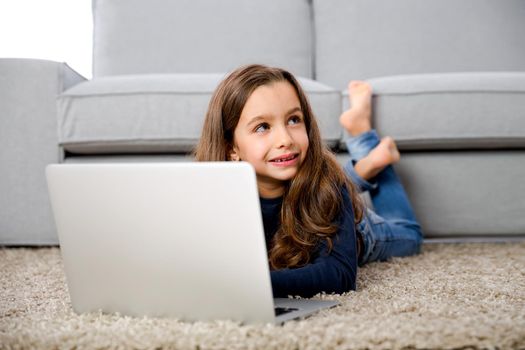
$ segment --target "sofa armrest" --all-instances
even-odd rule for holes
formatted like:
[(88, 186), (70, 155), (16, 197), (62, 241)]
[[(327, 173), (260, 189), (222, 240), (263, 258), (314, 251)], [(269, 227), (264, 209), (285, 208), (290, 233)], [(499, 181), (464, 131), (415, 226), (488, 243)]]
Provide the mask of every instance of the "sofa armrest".
[(56, 231), (51, 213), (44, 174), (44, 169), (47, 164), (58, 162), (60, 158), (57, 139), (56, 98), (61, 92), (85, 79), (64, 63), (31, 59), (0, 59), (0, 217), (0, 245), (57, 244)]

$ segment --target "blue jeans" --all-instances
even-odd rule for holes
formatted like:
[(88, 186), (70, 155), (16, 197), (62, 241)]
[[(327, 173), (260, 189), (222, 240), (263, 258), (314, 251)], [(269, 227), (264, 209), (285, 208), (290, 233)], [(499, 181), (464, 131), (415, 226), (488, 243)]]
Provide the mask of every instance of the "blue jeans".
[(398, 257), (411, 255), (419, 253), (423, 238), (420, 226), (417, 221), (405, 191), (392, 166), (388, 166), (369, 182), (360, 177), (354, 170), (354, 164), (368, 154), (380, 141), (376, 132), (372, 130), (346, 141), (351, 160), (344, 167), (346, 172), (360, 191), (369, 191), (374, 208), (374, 212), (368, 208), (364, 211), (363, 218), (356, 228), (363, 240), (363, 251), (358, 262), (359, 266), (374, 261), (383, 261), (395, 256)]

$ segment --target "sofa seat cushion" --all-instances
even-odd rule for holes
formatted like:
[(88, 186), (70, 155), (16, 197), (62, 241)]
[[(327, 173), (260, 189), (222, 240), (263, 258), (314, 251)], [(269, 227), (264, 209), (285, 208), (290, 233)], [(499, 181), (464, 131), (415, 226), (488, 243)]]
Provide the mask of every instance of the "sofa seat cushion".
[[(373, 79), (369, 80), (373, 88), (373, 125), (381, 135), (390, 135), (396, 140), (400, 149), (413, 150), (454, 149), (525, 148), (525, 72), (487, 72), (485, 73), (457, 73), (397, 76)], [(348, 92), (343, 94), (343, 108), (348, 108)]]
[[(138, 153), (183, 153), (191, 151), (198, 141), (210, 98), (217, 85), (224, 78), (225, 74), (174, 74), (170, 75), (149, 75), (115, 76), (98, 78), (79, 84), (63, 93), (58, 99), (59, 145), (67, 152), (75, 154)], [(314, 111), (325, 119), (320, 122), (324, 140), (335, 147), (342, 136), (337, 120), (341, 110), (340, 99), (340, 92), (308, 79), (300, 79), (302, 85), (310, 98)]]

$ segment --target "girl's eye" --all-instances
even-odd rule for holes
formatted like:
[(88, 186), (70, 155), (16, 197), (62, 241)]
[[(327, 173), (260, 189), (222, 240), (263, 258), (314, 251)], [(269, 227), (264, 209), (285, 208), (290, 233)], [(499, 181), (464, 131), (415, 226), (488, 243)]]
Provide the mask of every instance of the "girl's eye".
[(289, 123), (293, 125), (293, 124), (297, 124), (301, 122), (302, 121), (300, 117), (298, 116), (293, 116), (289, 119)]
[(261, 132), (266, 131), (269, 127), (270, 126), (266, 123), (262, 123), (262, 124), (257, 125), (254, 131), (257, 132)]

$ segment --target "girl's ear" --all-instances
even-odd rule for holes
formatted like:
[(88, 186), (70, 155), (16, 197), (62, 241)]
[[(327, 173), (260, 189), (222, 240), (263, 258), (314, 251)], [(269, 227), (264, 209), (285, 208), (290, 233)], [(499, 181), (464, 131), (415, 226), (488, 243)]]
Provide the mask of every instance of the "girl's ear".
[(240, 161), (240, 158), (238, 154), (237, 150), (235, 146), (230, 146), (229, 149), (230, 149), (229, 154), (229, 160), (234, 161)]

